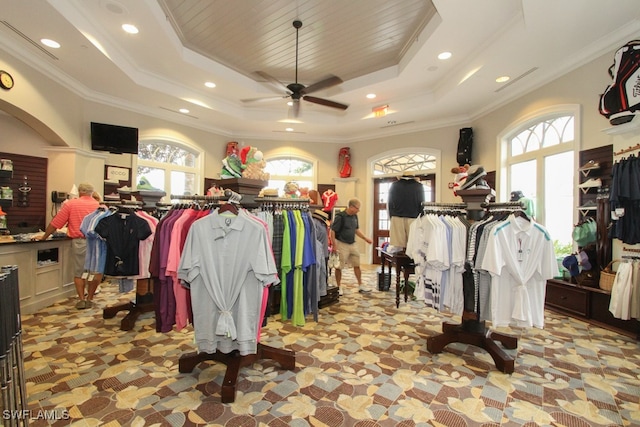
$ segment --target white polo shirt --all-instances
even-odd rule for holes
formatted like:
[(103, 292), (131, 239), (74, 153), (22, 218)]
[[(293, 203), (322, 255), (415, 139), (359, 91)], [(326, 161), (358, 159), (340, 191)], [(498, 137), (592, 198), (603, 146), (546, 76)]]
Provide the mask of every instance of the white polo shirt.
[(513, 325), (524, 327), (544, 328), (544, 305), (547, 280), (552, 278), (559, 272), (552, 241), (546, 229), (532, 220), (529, 221), (511, 214), (505, 222), (495, 227), (488, 240), (485, 254), (480, 268), (488, 271), (492, 275), (491, 292), (491, 300), (492, 322), (494, 327)]
[(236, 216), (219, 215), (217, 211), (195, 221), (189, 229), (178, 269), (178, 278), (189, 284), (194, 318), (194, 331), (196, 343), (200, 352), (212, 353), (216, 351), (227, 353), (238, 349), (241, 355), (257, 353), (257, 330), (262, 321), (260, 317), (264, 286), (280, 283), (266, 228), (251, 218), (243, 208)]

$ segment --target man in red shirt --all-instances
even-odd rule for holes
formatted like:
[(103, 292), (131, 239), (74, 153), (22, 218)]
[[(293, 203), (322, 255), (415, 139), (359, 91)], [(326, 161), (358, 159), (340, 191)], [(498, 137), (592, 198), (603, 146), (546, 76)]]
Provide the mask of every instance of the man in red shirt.
[(93, 198), (94, 188), (91, 184), (83, 183), (78, 185), (79, 198), (67, 200), (63, 203), (60, 210), (55, 216), (47, 227), (40, 240), (45, 240), (53, 233), (57, 230), (67, 225), (67, 236), (72, 239), (72, 254), (74, 270), (74, 282), (77, 293), (80, 300), (76, 305), (77, 309), (91, 308), (93, 305), (92, 300), (99, 282), (96, 280), (90, 282), (87, 291), (87, 296), (85, 301), (85, 287), (86, 281), (83, 277), (86, 252), (86, 240), (84, 234), (80, 231), (80, 227), (85, 216), (94, 211), (99, 207), (99, 202)]

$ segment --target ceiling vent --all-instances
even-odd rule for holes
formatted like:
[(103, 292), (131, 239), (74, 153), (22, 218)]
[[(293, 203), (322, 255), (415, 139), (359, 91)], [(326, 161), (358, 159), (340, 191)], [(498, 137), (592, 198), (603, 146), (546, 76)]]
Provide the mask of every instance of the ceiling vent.
[(539, 69), (537, 68), (539, 67), (533, 67), (519, 76), (511, 80), (505, 84), (501, 86), (496, 90), (495, 91), (496, 93), (501, 91), (505, 89), (511, 85), (517, 82), (523, 78), (534, 72)]
[(3, 24), (17, 35), (35, 47), (40, 51), (45, 54), (52, 59), (59, 60), (59, 58), (52, 54), (47, 50), (39, 43), (30, 38), (19, 30), (6, 21), (3, 20), (2, 23)]
[(392, 120), (387, 122), (387, 125), (379, 127), (382, 128), (386, 128), (393, 127), (414, 123), (414, 121), (410, 121), (406, 122), (398, 123), (395, 121)]

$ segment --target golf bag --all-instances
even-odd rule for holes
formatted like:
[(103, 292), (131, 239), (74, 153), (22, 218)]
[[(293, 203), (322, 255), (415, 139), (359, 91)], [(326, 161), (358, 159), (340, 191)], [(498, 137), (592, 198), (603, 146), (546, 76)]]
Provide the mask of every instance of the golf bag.
[(614, 59), (614, 63), (609, 69), (609, 74), (613, 80), (600, 97), (599, 108), (600, 114), (606, 117), (612, 125), (617, 125), (631, 121), (640, 110), (640, 40), (635, 40), (629, 42), (615, 52)]
[(459, 138), (457, 152), (457, 159), (458, 165), (462, 166), (466, 164), (471, 165), (472, 163), (472, 155), (473, 133), (472, 128), (468, 127), (469, 128), (461, 128), (459, 131)]

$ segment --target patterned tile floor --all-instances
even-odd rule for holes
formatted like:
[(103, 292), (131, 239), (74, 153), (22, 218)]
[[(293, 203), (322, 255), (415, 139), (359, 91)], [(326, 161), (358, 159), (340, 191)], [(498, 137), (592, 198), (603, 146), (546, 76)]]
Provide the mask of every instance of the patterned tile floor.
[[(411, 301), (396, 308), (393, 292), (356, 293), (356, 287), (350, 284), (339, 303), (322, 309), (318, 323), (311, 321), (301, 328), (273, 316), (263, 331), (262, 342), (268, 346), (296, 350), (296, 369), (284, 370), (273, 360), (261, 360), (240, 370), (235, 402), (223, 405), (220, 393), (226, 365), (211, 361), (202, 362), (190, 374), (177, 371), (180, 357), (194, 350), (192, 329), (157, 334), (151, 313), (143, 314), (131, 332), (118, 329), (124, 312), (112, 319), (102, 319), (102, 308), (133, 299), (133, 294), (118, 294), (117, 284), (104, 283), (95, 308), (79, 311), (74, 309), (75, 299), (64, 300), (35, 314), (23, 316), (24, 362), (32, 425), (125, 426), (441, 426), (640, 426), (640, 345), (636, 340), (548, 311), (545, 330), (500, 329), (518, 337), (518, 350), (506, 350), (516, 358), (514, 374), (500, 373), (485, 350), (459, 343), (450, 344), (441, 354), (431, 354), (426, 350), (425, 339), (441, 332), (442, 322), (458, 320)], [(375, 265), (363, 274), (368, 283), (376, 284)], [(345, 284), (353, 283), (353, 276), (345, 272)]]

